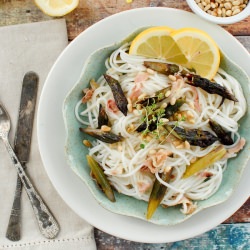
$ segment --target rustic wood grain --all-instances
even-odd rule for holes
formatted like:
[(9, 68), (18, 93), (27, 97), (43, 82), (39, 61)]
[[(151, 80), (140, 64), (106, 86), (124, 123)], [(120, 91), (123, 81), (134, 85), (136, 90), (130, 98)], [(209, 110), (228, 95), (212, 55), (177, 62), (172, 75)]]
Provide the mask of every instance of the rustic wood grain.
[(249, 250), (250, 248), (249, 244), (250, 240), (250, 223), (246, 224), (238, 224), (232, 225), (224, 224), (217, 227), (199, 236), (189, 239), (177, 242), (170, 243), (152, 244), (141, 243), (124, 240), (107, 234), (99, 230), (95, 230), (95, 236), (98, 250), (135, 250), (182, 250), (186, 249), (191, 250), (205, 250), (209, 249), (230, 250), (236, 250), (240, 249)]
[[(150, 2), (155, 2), (155, 6), (181, 9), (186, 10), (191, 12), (191, 10), (188, 6), (185, 0), (160, 0), (156, 1), (144, 0), (134, 0), (129, 4), (124, 0), (87, 0), (83, 1), (81, 0), (78, 7), (72, 12), (65, 16), (68, 29), (68, 36), (70, 41), (87, 28), (93, 24), (113, 14), (123, 11), (131, 9), (150, 6)], [(46, 15), (41, 11), (38, 8), (32, 0), (1, 0), (0, 5), (0, 26), (41, 21), (53, 19), (53, 18)], [(222, 26), (233, 35), (243, 36), (250, 35), (250, 16), (244, 20), (236, 24)]]
[[(145, 244), (128, 241), (109, 235), (95, 228), (95, 236), (98, 250), (125, 249), (153, 249), (151, 250), (160, 249), (229, 249), (249, 249), (250, 235), (250, 221), (250, 198), (244, 205), (232, 216), (216, 228), (200, 236), (187, 240), (173, 243), (163, 244)], [(69, 41), (72, 40), (88, 27), (104, 18), (122, 11), (136, 8), (152, 6), (176, 8), (192, 12), (185, 0), (134, 0), (129, 4), (124, 0), (80, 0), (79, 6), (72, 12), (64, 17), (66, 19)], [(0, 26), (34, 22), (50, 20), (55, 18), (46, 15), (36, 6), (32, 0), (0, 0)], [(227, 31), (236, 36), (239, 41), (243, 44), (248, 51), (250, 51), (250, 16), (239, 23), (223, 26)]]
[[(249, 53), (250, 53), (250, 35), (246, 36), (236, 36), (236, 37), (241, 44), (246, 48)], [(249, 24), (250, 26), (250, 23)]]
[(250, 198), (249, 198), (240, 209), (238, 209), (236, 213), (234, 213), (231, 217), (227, 219), (224, 223), (231, 223), (250, 222)]

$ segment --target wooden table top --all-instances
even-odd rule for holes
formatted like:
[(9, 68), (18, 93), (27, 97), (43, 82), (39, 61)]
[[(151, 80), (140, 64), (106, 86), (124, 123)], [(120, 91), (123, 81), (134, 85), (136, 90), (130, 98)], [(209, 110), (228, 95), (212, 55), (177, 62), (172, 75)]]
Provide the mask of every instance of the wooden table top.
[[(218, 226), (214, 229), (200, 236), (179, 242), (163, 244), (146, 244), (133, 242), (121, 239), (107, 234), (95, 228), (95, 236), (98, 249), (104, 249), (108, 250), (115, 249), (200, 249), (250, 249), (250, 199), (248, 199), (244, 205), (233, 215), (222, 224)], [(155, 6), (158, 7), (168, 7), (185, 10), (192, 12), (185, 0), (133, 0), (130, 4), (125, 0), (80, 0), (79, 6), (75, 10), (64, 17), (66, 19), (69, 41), (71, 41), (79, 34), (87, 28), (98, 21), (113, 14), (126, 10), (143, 7)], [(31, 0), (1, 0), (0, 5), (0, 26), (4, 26), (16, 24), (27, 23), (54, 19), (46, 15), (41, 12)], [(235, 24), (222, 26), (224, 28), (238, 39), (245, 47), (250, 52), (250, 16), (244, 20)]]

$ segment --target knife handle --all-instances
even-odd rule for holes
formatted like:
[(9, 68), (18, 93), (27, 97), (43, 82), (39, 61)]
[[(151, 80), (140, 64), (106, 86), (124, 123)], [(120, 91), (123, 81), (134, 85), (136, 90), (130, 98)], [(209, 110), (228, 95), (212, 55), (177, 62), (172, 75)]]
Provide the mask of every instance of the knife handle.
[(43, 201), (41, 197), (35, 189), (32, 184), (29, 178), (26, 174), (16, 155), (11, 146), (7, 138), (8, 137), (2, 137), (8, 152), (20, 178), (23, 185), (26, 191), (32, 206), (38, 223), (39, 228), (41, 232), (46, 238), (51, 239), (55, 238), (59, 232), (59, 226), (56, 220), (46, 205)]
[(21, 198), (22, 188), (22, 184), (21, 180), (19, 176), (17, 176), (16, 186), (14, 199), (13, 203), (9, 220), (8, 227), (6, 232), (6, 236), (8, 239), (12, 241), (16, 241), (20, 240), (21, 236)]

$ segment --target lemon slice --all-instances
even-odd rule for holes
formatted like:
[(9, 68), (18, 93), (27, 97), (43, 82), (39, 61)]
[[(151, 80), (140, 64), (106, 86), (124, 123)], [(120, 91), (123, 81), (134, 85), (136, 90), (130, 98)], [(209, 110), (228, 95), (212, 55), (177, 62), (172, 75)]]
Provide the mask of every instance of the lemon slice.
[(163, 59), (172, 62), (180, 64), (186, 64), (187, 60), (182, 52), (174, 40), (169, 34), (174, 30), (166, 26), (161, 26), (159, 27), (154, 27), (147, 29), (143, 31), (138, 35), (135, 38), (132, 42), (130, 47), (129, 54), (133, 55), (137, 55), (152, 58)]
[(50, 16), (57, 16), (55, 17), (63, 16), (74, 10), (78, 5), (79, 4), (79, 0), (34, 0), (37, 6), (46, 14)]
[(196, 73), (201, 76), (208, 79), (212, 79), (215, 75), (218, 70), (220, 62), (220, 54), (219, 49), (217, 45), (213, 39), (206, 33), (198, 29), (192, 28), (182, 28), (172, 32), (171, 35), (178, 45), (181, 50), (188, 60), (186, 67), (195, 69)]

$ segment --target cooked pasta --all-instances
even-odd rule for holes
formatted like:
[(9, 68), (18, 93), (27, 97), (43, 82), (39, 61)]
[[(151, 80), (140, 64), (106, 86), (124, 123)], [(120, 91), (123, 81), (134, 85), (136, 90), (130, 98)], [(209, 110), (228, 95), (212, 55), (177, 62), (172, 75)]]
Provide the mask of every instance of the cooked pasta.
[[(99, 162), (112, 185), (119, 192), (137, 199), (148, 201), (153, 184), (156, 179), (163, 184), (168, 187), (161, 204), (168, 206), (182, 205), (181, 211), (185, 214), (193, 213), (196, 207), (196, 201), (206, 199), (213, 195), (219, 188), (223, 177), (223, 172), (226, 168), (228, 158), (236, 156), (237, 150), (233, 150), (240, 142), (244, 144), (237, 131), (239, 126), (238, 121), (244, 114), (246, 110), (246, 102), (240, 85), (237, 80), (220, 68), (213, 80), (228, 89), (240, 101), (236, 102), (227, 99), (223, 101), (221, 96), (214, 94), (210, 94), (200, 88), (186, 84), (182, 78), (174, 75), (167, 76), (145, 67), (143, 62), (164, 62), (161, 60), (151, 59), (128, 54), (129, 44), (125, 44), (114, 52), (106, 61), (107, 74), (118, 80), (125, 95), (128, 100), (128, 112), (126, 116), (117, 109), (112, 91), (102, 75), (97, 81), (99, 85), (93, 92), (91, 97), (86, 103), (86, 108), (80, 113), (81, 99), (75, 109), (77, 119), (84, 125), (94, 128), (98, 128), (98, 117), (100, 103), (104, 108), (109, 119), (109, 126), (112, 132), (125, 138), (117, 143), (109, 144), (99, 140), (94, 140), (93, 145), (89, 150), (89, 154)], [(214, 133), (209, 124), (210, 119), (221, 125), (230, 135), (234, 142), (231, 146), (225, 146), (231, 153), (208, 167), (187, 178), (182, 178), (187, 167), (197, 159), (206, 155), (213, 150), (220, 144), (218, 140), (206, 147), (193, 146), (187, 141), (183, 142), (173, 137), (171, 133), (165, 133), (163, 128), (159, 126), (153, 131), (146, 131), (140, 133), (136, 131), (149, 111), (136, 103), (136, 102), (165, 88), (169, 88), (168, 96), (159, 104), (164, 108), (168, 105), (172, 105), (180, 98), (185, 99), (185, 103), (180, 107), (179, 111), (168, 119), (162, 118), (161, 123), (166, 124), (174, 128), (178, 126), (185, 129), (201, 129)], [(167, 171), (173, 167), (171, 179), (168, 183), (161, 180), (161, 173)]]

